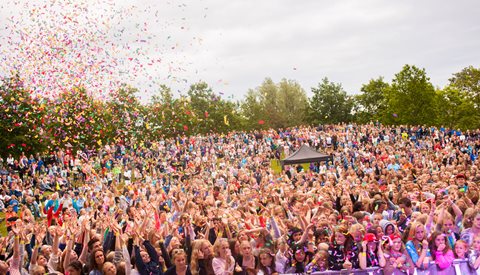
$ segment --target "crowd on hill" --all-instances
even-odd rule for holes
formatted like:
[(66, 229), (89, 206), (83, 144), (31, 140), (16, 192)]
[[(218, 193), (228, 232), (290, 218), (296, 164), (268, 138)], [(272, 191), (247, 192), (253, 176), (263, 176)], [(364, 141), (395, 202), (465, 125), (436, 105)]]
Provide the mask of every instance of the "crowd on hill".
[[(447, 270), (455, 259), (467, 259), (473, 272), (480, 269), (480, 223), (479, 172), (480, 131), (463, 131), (432, 127), (388, 127), (374, 123), (367, 125), (332, 125), (261, 131), (253, 133), (234, 132), (224, 135), (217, 134), (156, 140), (141, 144), (109, 144), (97, 149), (73, 150), (69, 147), (52, 151), (50, 155), (8, 156), (0, 161), (0, 209), (5, 215), (4, 222), (7, 232), (0, 240), (0, 274), (142, 274), (214, 274), (218, 275), (303, 273), (331, 270), (379, 268), (383, 274), (413, 274), (414, 270), (424, 270), (434, 263), (440, 271)], [(333, 162), (283, 167), (282, 172), (274, 170), (280, 159), (292, 153), (304, 144), (332, 156)]]

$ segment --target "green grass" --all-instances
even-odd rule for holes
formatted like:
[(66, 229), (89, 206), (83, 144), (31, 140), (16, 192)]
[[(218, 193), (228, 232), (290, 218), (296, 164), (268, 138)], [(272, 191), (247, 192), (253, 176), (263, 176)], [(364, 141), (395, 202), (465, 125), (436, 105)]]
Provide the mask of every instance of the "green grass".
[[(7, 236), (6, 223), (6, 221), (5, 220), (0, 223), (0, 232), (1, 236)], [(43, 197), (45, 198), (52, 194), (54, 192), (47, 191), (43, 193)], [(5, 214), (4, 212), (0, 212), (0, 219), (4, 219), (5, 218)], [(18, 216), (20, 216), (20, 210), (18, 213)]]
[[(272, 159), (270, 162), (271, 169), (273, 170), (275, 174), (281, 174), (282, 170), (281, 164), (279, 160), (275, 159)], [(301, 164), (304, 170), (305, 171), (309, 171), (310, 165), (309, 163), (304, 163), (306, 164)]]
[[(6, 228), (5, 221), (2, 221), (0, 225), (0, 232), (1, 236), (7, 236), (7, 232)], [(5, 214), (4, 212), (0, 212), (0, 218), (3, 219), (5, 218)]]

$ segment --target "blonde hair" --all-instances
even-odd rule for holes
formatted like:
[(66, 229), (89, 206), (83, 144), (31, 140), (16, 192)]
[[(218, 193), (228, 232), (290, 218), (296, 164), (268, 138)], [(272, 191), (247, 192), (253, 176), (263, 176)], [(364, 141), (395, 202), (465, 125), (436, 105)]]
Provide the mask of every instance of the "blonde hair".
[(415, 221), (424, 225), (425, 225), (428, 218), (428, 215), (426, 214), (422, 214), (418, 216)]
[(472, 238), (472, 243), (471, 247), (473, 250), (473, 240), (480, 240), (480, 235), (475, 235), (473, 239)]
[(407, 239), (413, 241), (415, 240), (416, 231), (418, 227), (423, 227), (424, 231), (424, 239), (427, 239), (427, 233), (423, 224), (419, 222), (413, 222), (410, 226), (410, 230), (409, 230)]
[(364, 236), (365, 232), (365, 229), (363, 225), (359, 223), (351, 225), (349, 232), (351, 234), (353, 234), (355, 232), (361, 232)]
[(210, 245), (209, 241), (204, 239), (197, 239), (199, 240), (194, 240), (192, 244), (192, 252), (191, 257), (190, 268), (192, 275), (198, 275), (198, 260), (199, 252), (205, 244)]
[(229, 243), (227, 239), (225, 238), (218, 238), (215, 243), (213, 249), (215, 258), (216, 257), (220, 257), (220, 253), (222, 249), (223, 244), (225, 244), (229, 246)]
[(174, 249), (172, 252), (172, 262), (174, 263), (176, 258), (179, 256), (185, 256), (185, 257), (187, 256), (184, 250), (182, 249)]

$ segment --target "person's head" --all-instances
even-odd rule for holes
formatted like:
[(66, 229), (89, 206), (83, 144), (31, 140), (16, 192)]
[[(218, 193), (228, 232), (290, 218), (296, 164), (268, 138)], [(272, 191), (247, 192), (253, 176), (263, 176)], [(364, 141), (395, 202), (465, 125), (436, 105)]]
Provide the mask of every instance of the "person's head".
[(49, 257), (52, 252), (52, 247), (49, 245), (42, 245), (40, 249), (40, 255), (44, 256), (45, 260), (48, 261)]
[(93, 250), (90, 256), (90, 266), (91, 270), (95, 269), (100, 270), (100, 269), (103, 265), (105, 260), (105, 257), (102, 249)]
[(37, 265), (45, 267), (47, 266), (48, 260), (43, 254), (39, 254), (37, 258)]
[(375, 229), (377, 237), (377, 239), (382, 239), (384, 236), (385, 235), (382, 227), (380, 226), (376, 226)]
[(172, 259), (173, 263), (175, 266), (177, 271), (186, 269), (186, 261), (187, 256), (184, 250), (182, 249), (174, 249), (172, 252)]
[(140, 250), (140, 255), (142, 259), (143, 262), (145, 263), (149, 263), (151, 260), (150, 256), (146, 251), (142, 250), (141, 252)]
[(384, 232), (385, 230), (385, 235), (390, 235), (394, 233), (395, 232), (395, 228), (393, 224), (388, 224), (388, 226), (387, 224), (385, 228)]
[[(213, 255), (213, 251), (211, 243), (207, 240), (203, 239), (202, 240), (198, 240), (197, 249), (202, 252), (201, 253), (205, 259), (208, 258)], [(193, 242), (195, 243), (197, 240)]]
[(46, 272), (46, 268), (43, 266), (37, 265), (33, 267), (30, 274), (35, 275), (44, 275)]
[(444, 217), (442, 226), (444, 234), (445, 233), (449, 233), (453, 231), (454, 229), (454, 220), (452, 216), (446, 213), (445, 212), (445, 217)]
[(303, 245), (296, 245), (293, 250), (294, 256), (295, 261), (297, 262), (301, 262), (305, 261), (306, 257), (307, 248)]
[(455, 243), (454, 248), (454, 253), (456, 258), (459, 259), (465, 259), (467, 255), (468, 249), (468, 245), (465, 241), (461, 240), (457, 240)]
[(456, 182), (459, 187), (460, 185), (460, 187), (465, 185), (466, 180), (466, 176), (463, 174), (457, 174), (456, 177)]
[(441, 252), (445, 252), (449, 249), (448, 245), (447, 236), (441, 232), (435, 231), (430, 237), (429, 246), (432, 257), (435, 261), (435, 254), (438, 250), (439, 252), (439, 247), (444, 247)]
[(370, 233), (366, 233), (362, 240), (367, 242), (367, 249), (370, 251), (375, 251), (378, 243), (378, 240), (375, 233), (369, 232)]
[(247, 233), (243, 230), (239, 232), (237, 236), (237, 238), (239, 241), (243, 241), (247, 240), (247, 242), (249, 238)]
[(88, 250), (91, 251), (102, 249), (102, 244), (99, 239), (95, 238), (91, 238), (93, 239), (90, 239), (87, 245), (88, 246)]
[(267, 249), (264, 248), (260, 250), (259, 255), (259, 260), (260, 260), (259, 264), (260, 268), (269, 267), (275, 267), (274, 258), (275, 260), (275, 255), (268, 249)]
[(422, 203), (420, 209), (421, 213), (428, 214), (430, 211), (430, 205), (427, 203)]
[(302, 237), (303, 233), (301, 229), (296, 227), (292, 227), (294, 228), (291, 228), (289, 233), (290, 237), (293, 241), (294, 242), (298, 242)]
[(250, 243), (251, 242), (246, 241), (242, 241), (240, 244), (240, 252), (242, 256), (247, 257), (253, 256), (252, 255), (252, 247)]
[(375, 225), (379, 225), (380, 221), (383, 219), (383, 215), (380, 213), (374, 213), (373, 216), (373, 224)]
[(355, 242), (360, 242), (362, 239), (365, 233), (365, 229), (363, 225), (359, 223), (355, 224), (353, 224), (350, 228), (349, 232), (350, 234), (353, 238)]
[(198, 239), (193, 241), (192, 246), (192, 250), (190, 266), (191, 268), (192, 274), (194, 273), (196, 274), (198, 270), (198, 262), (199, 260), (208, 259), (212, 256), (213, 256), (212, 246), (208, 240), (204, 239)]
[(472, 227), (472, 228), (479, 229), (480, 229), (480, 209), (476, 209), (473, 213), (472, 218), (473, 216)]
[(480, 235), (476, 235), (473, 240), (472, 243), (472, 249), (476, 251), (480, 251)]
[(372, 207), (373, 205), (373, 211), (376, 213), (382, 213), (386, 208), (386, 202), (380, 199), (378, 199), (374, 201)]
[(215, 257), (224, 258), (224, 259), (231, 255), (230, 248), (227, 238), (219, 238), (221, 239), (217, 239), (215, 243), (213, 248)]
[(336, 245), (351, 246), (353, 243), (353, 238), (349, 232), (347, 226), (342, 224), (334, 228), (333, 239), (334, 244)]
[(104, 262), (102, 270), (104, 275), (115, 275), (117, 274), (117, 270), (115, 265), (111, 262)]
[(392, 234), (388, 236), (389, 240), (389, 244), (390, 250), (395, 251), (403, 251), (403, 243), (399, 234)]
[(415, 222), (411, 224), (409, 233), (408, 238), (410, 240), (418, 242), (422, 242), (425, 238), (426, 237), (425, 232), (425, 228), (423, 224), (416, 222)]
[(180, 248), (181, 244), (179, 239), (176, 237), (172, 237), (168, 247), (170, 252), (171, 250)]
[[(77, 254), (73, 249), (69, 250), (65, 249), (62, 253), (61, 256), (61, 260), (60, 262), (63, 267), (63, 264), (67, 255), (67, 253), (70, 253), (70, 261), (74, 261), (78, 260), (78, 258)], [(37, 258), (37, 262), (38, 264), (38, 260)]]
[(67, 266), (65, 274), (72, 275), (81, 275), (82, 273), (82, 263), (78, 261), (73, 261)]

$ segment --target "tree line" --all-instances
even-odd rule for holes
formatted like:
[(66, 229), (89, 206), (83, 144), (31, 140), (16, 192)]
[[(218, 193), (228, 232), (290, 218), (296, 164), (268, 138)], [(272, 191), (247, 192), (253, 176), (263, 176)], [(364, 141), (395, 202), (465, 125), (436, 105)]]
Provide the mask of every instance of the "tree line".
[(91, 148), (113, 142), (132, 142), (140, 146), (159, 137), (175, 137), (213, 133), (227, 133), (233, 131), (250, 131), (273, 128), (286, 128), (301, 125), (335, 124), (345, 122), (368, 123), (377, 121), (386, 125), (433, 125), (465, 130), (480, 128), (480, 69), (470, 66), (452, 75), (445, 87), (434, 87), (425, 70), (412, 65), (405, 65), (389, 83), (382, 76), (364, 83), (357, 94), (348, 94), (340, 83), (335, 83), (324, 77), (316, 87), (311, 88), (312, 96), (308, 97), (305, 91), (297, 81), (284, 79), (277, 83), (268, 77), (258, 87), (248, 90), (242, 101), (234, 101), (223, 98), (204, 82), (192, 84), (184, 96), (175, 97), (169, 87), (162, 85), (148, 103), (140, 102), (137, 89), (125, 86), (110, 94), (106, 100), (100, 100), (81, 87), (63, 92), (55, 98), (34, 96), (24, 87), (19, 76), (7, 78), (0, 82), (0, 149), (1, 155), (48, 151), (56, 147), (70, 146), (76, 149)]

